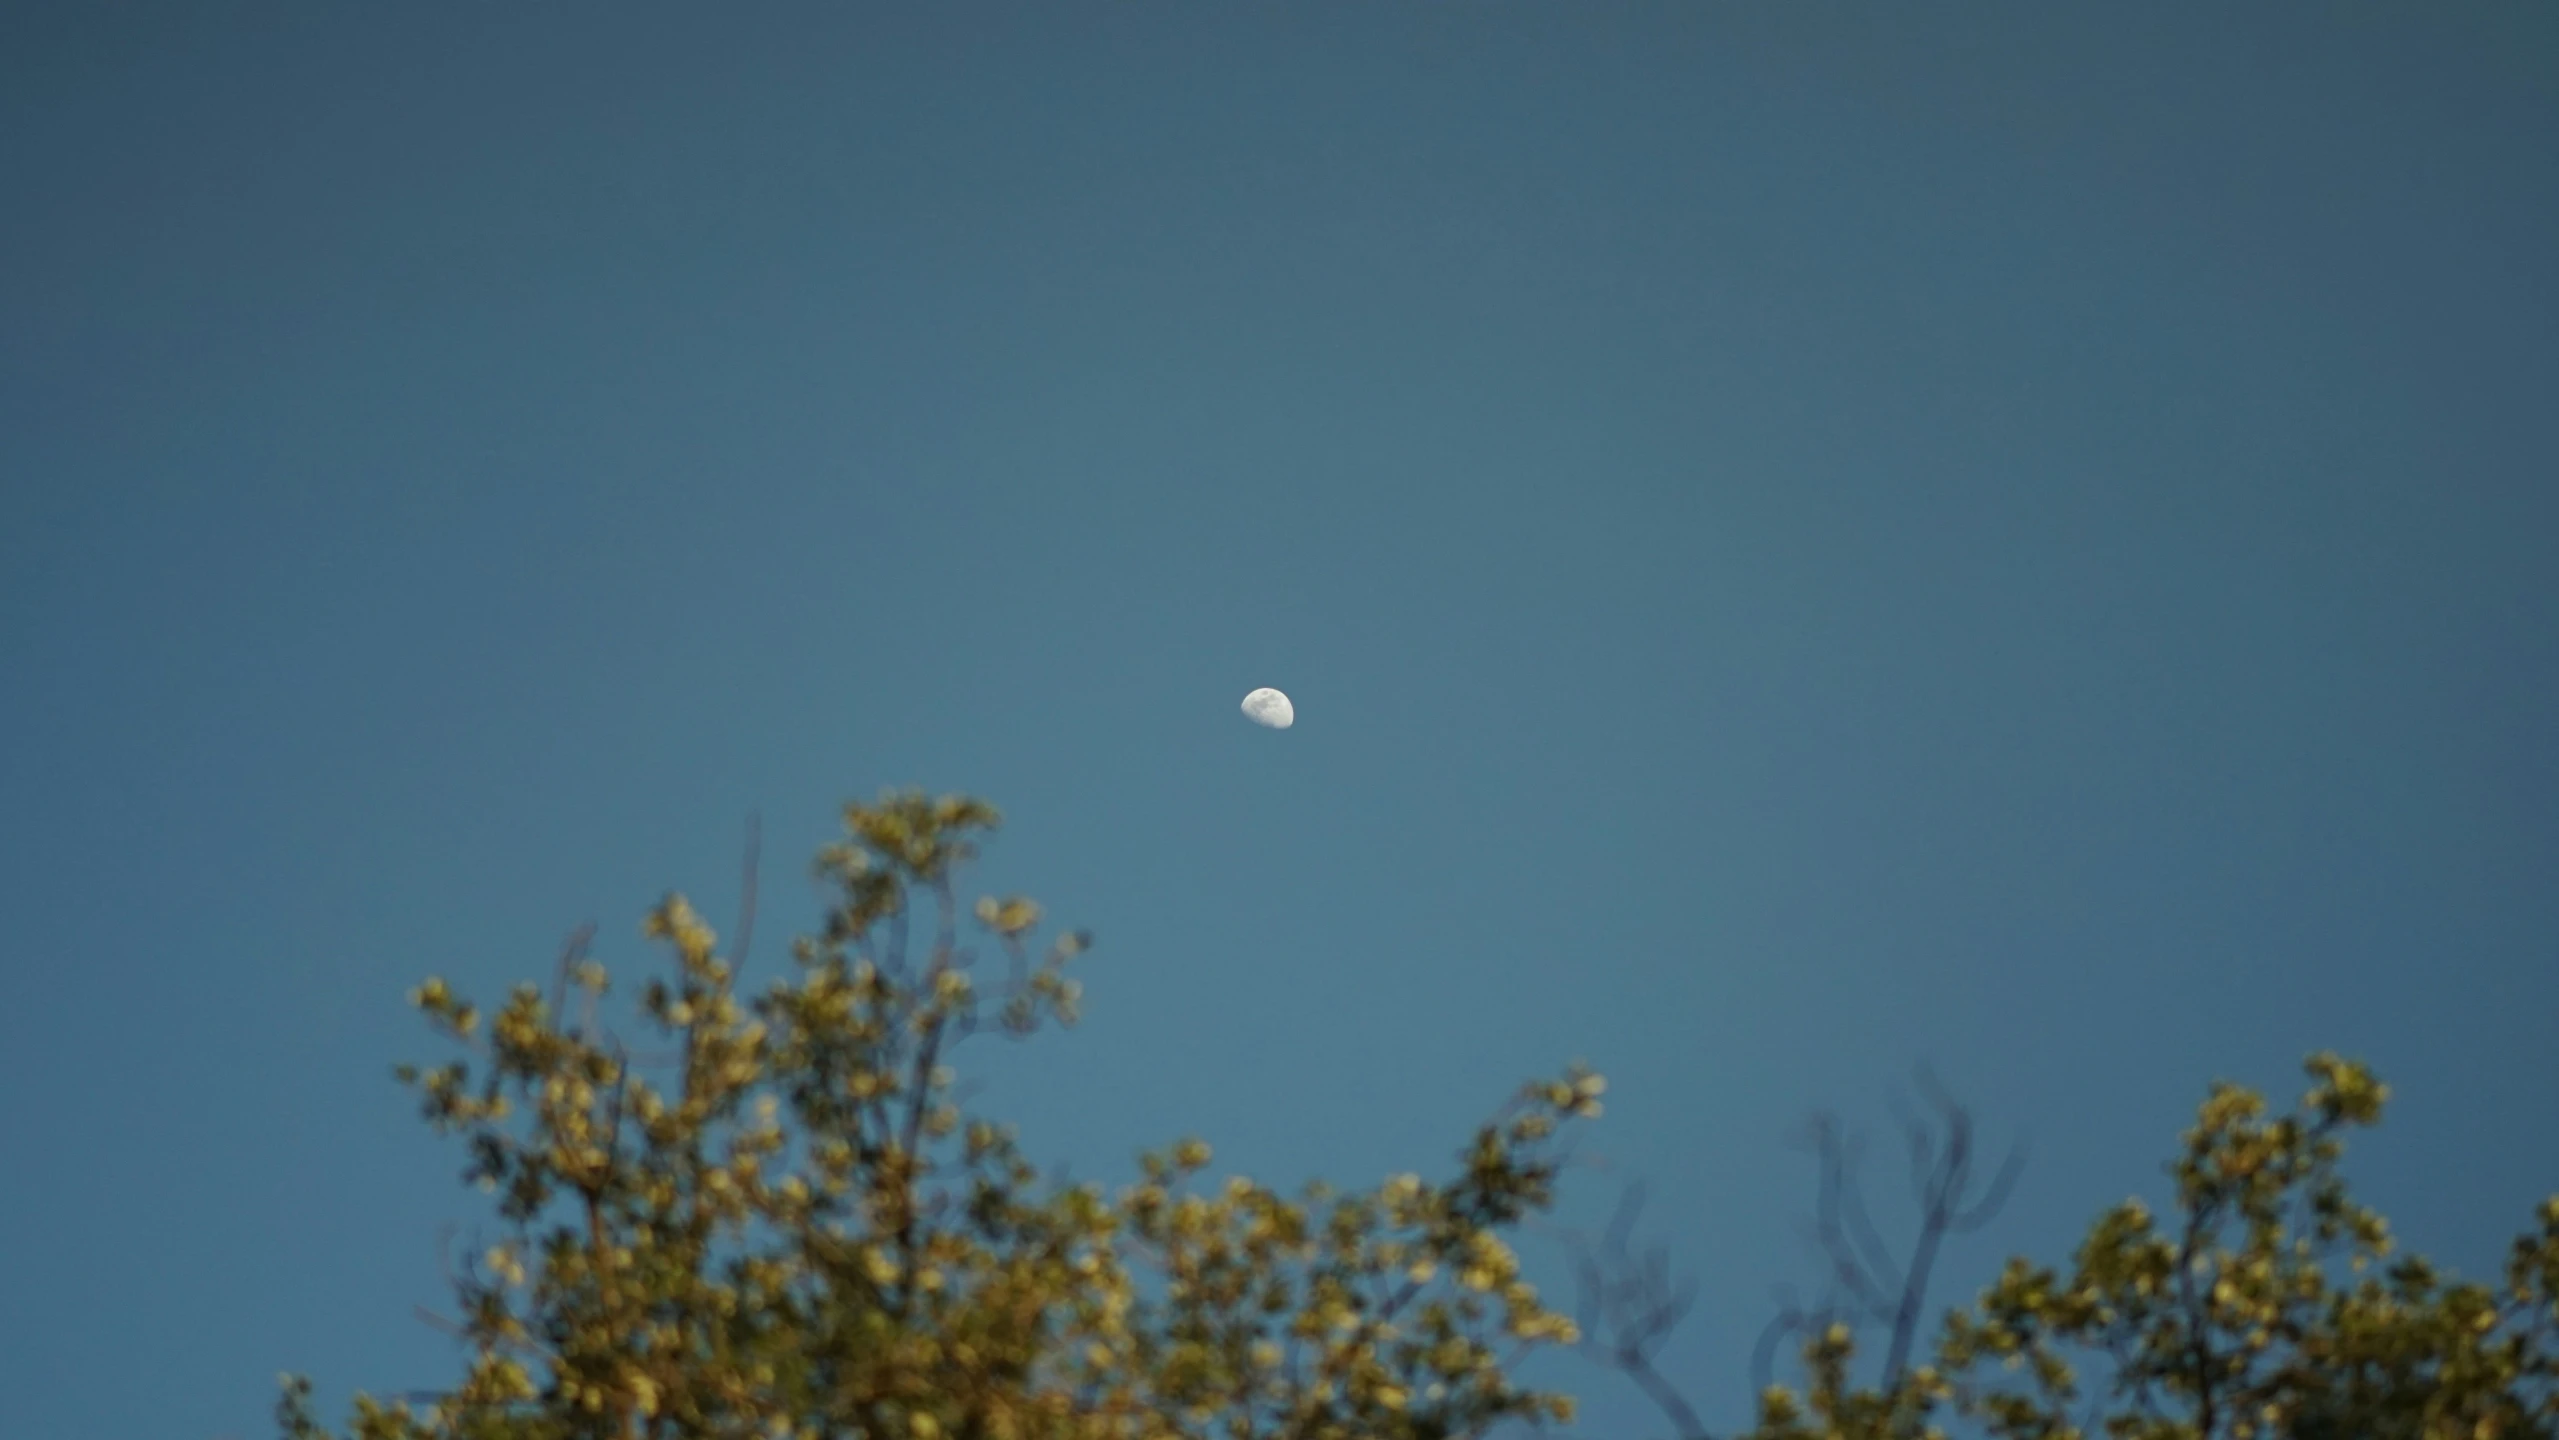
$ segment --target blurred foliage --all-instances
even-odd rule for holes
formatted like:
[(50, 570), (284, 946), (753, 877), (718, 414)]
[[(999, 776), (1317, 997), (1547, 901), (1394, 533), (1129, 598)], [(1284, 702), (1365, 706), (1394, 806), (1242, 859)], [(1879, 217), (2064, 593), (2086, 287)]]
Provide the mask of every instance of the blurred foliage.
[[(1142, 1158), (1141, 1180), (1117, 1191), (1041, 1179), (1006, 1129), (967, 1113), (954, 1089), (953, 1048), (983, 1027), (1020, 1037), (1076, 1018), (1078, 931), (1035, 949), (1040, 907), (1017, 895), (958, 904), (955, 881), (999, 816), (981, 801), (897, 792), (847, 810), (845, 839), (821, 852), (817, 868), (838, 895), (819, 934), (795, 944), (795, 975), (743, 1000), (712, 932), (681, 896), (665, 900), (645, 926), (672, 953), (672, 975), (646, 982), (638, 1007), (668, 1053), (635, 1056), (591, 1020), (610, 977), (576, 950), (550, 995), (522, 984), (491, 1014), (431, 979), (411, 999), (466, 1058), (402, 1072), (434, 1128), (463, 1142), (468, 1180), (493, 1197), (501, 1235), (451, 1277), (464, 1374), (449, 1390), (388, 1401), (358, 1395), (348, 1433), (359, 1440), (568, 1440), (572, 1437), (871, 1437), (875, 1440), (1131, 1440), (1473, 1436), (1503, 1422), (1569, 1419), (1569, 1399), (1516, 1386), (1508, 1376), (1526, 1349), (1577, 1338), (1524, 1280), (1504, 1234), (1549, 1204), (1560, 1126), (1599, 1111), (1600, 1077), (1578, 1069), (1527, 1089), (1476, 1134), (1449, 1182), (1399, 1176), (1364, 1194), (1312, 1186), (1290, 1197), (1241, 1177), (1207, 1185), (1208, 1146), (1191, 1139)], [(291, 1440), (323, 1438), (307, 1379), (287, 1377), (278, 1420)], [(980, 947), (1003, 956), (1001, 977), (980, 975)]]
[(2134, 1199), (2100, 1216), (2066, 1269), (2013, 1260), (1974, 1304), (1948, 1314), (1934, 1360), (1869, 1388), (1853, 1384), (1854, 1334), (1834, 1324), (1804, 1345), (1805, 1386), (1769, 1388), (1749, 1440), (1863, 1440), (1982, 1433), (2008, 1440), (2276, 1440), (2522, 1440), (2559, 1434), (2559, 1196), (2540, 1206), (2536, 1225), (2514, 1242), (2501, 1284), (2459, 1283), (2419, 1257), (2398, 1257), (2385, 1219), (2352, 1199), (2338, 1169), (2346, 1130), (2377, 1124), (2388, 1092), (2365, 1067), (2324, 1053), (2306, 1062), (2311, 1086), (2291, 1114), (2271, 1117), (2262, 1095), (2227, 1083), (2213, 1087), (2172, 1165), (2176, 1213), (2163, 1219)]

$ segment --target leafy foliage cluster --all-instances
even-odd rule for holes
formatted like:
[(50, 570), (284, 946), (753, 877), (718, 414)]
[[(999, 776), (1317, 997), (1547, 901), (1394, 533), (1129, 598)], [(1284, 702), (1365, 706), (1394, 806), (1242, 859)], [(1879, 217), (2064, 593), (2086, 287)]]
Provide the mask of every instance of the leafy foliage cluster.
[[(678, 896), (646, 921), (675, 964), (640, 992), (640, 1011), (667, 1051), (635, 1056), (593, 1023), (608, 974), (574, 946), (549, 996), (526, 984), (490, 1015), (431, 979), (411, 999), (468, 1058), (403, 1074), (434, 1127), (463, 1141), (469, 1179), (494, 1196), (502, 1237), (453, 1276), (465, 1374), (450, 1391), (354, 1405), (351, 1440), (1462, 1440), (1506, 1424), (1570, 1421), (1571, 1399), (1514, 1383), (1517, 1362), (1537, 1346), (1581, 1343), (1580, 1326), (1544, 1305), (1504, 1236), (1551, 1203), (1563, 1126), (1599, 1112), (1603, 1081), (1582, 1068), (1528, 1087), (1477, 1132), (1445, 1183), (1402, 1174), (1360, 1194), (1204, 1180), (1210, 1150), (1193, 1139), (1141, 1157), (1139, 1180), (1116, 1191), (1041, 1178), (1005, 1127), (967, 1113), (950, 1057), (983, 1028), (1019, 1037), (1076, 1019), (1081, 931), (1036, 946), (1041, 908), (1019, 895), (959, 904), (956, 878), (999, 816), (979, 800), (897, 793), (845, 809), (846, 836), (818, 858), (836, 896), (821, 932), (794, 945), (795, 974), (744, 1000), (711, 928)], [(1818, 1226), (1835, 1299), (1784, 1314), (1771, 1333), (1802, 1336), (1803, 1384), (1766, 1386), (1746, 1440), (1936, 1440), (1956, 1430), (2016, 1440), (2542, 1440), (2559, 1435), (2559, 1196), (2543, 1204), (2495, 1285), (2458, 1281), (2397, 1250), (2384, 1219), (2352, 1199), (2338, 1169), (2349, 1130), (2377, 1124), (2388, 1092), (2365, 1067), (2323, 1053), (2291, 1113), (2236, 1085), (2214, 1086), (2172, 1165), (2173, 1214), (2130, 1200), (2102, 1215), (2067, 1267), (2017, 1260), (1923, 1345), (1922, 1306), (1941, 1240), (1986, 1221), (2016, 1173), (2012, 1163), (1977, 1197), (1970, 1117), (1932, 1086), (1945, 1134), (1908, 1120), (1922, 1228), (1912, 1254), (1896, 1265), (1856, 1195), (1846, 1143), (1826, 1125)], [(1683, 1440), (1707, 1440), (1694, 1410), (1652, 1362), (1690, 1300), (1659, 1252), (1626, 1264), (1621, 1225), (1582, 1276), (1589, 1347), (1658, 1403)], [(327, 1440), (305, 1380), (288, 1377), (278, 1416), (287, 1440)], [(1862, 1326), (1889, 1330), (1877, 1381), (1854, 1379)], [(981, 976), (980, 947), (1001, 953), (1003, 974)]]
[(2501, 1285), (2457, 1282), (2418, 1256), (2398, 1258), (2386, 1220), (2352, 1199), (2339, 1170), (2347, 1130), (2377, 1124), (2388, 1090), (2363, 1066), (2323, 1053), (2305, 1064), (2312, 1083), (2292, 1113), (2272, 1117), (2261, 1094), (2229, 1083), (2214, 1085), (2171, 1166), (2177, 1212), (2165, 1221), (2136, 1198), (2102, 1214), (2065, 1269), (2014, 1259), (1974, 1304), (1948, 1314), (1934, 1361), (1865, 1388), (1852, 1384), (1853, 1327), (1834, 1322), (1805, 1345), (1806, 1390), (1767, 1390), (1751, 1440), (1877, 1440), (1939, 1436), (1957, 1418), (2003, 1440), (2273, 1440), (2515, 1440), (2559, 1434), (2559, 1196), (2542, 1203), (2535, 1227), (2514, 1241)]
[[(1582, 1069), (1530, 1087), (1476, 1134), (1456, 1178), (1437, 1185), (1408, 1174), (1356, 1195), (1313, 1186), (1293, 1197), (1240, 1177), (1206, 1187), (1207, 1146), (1193, 1139), (1142, 1158), (1142, 1179), (1116, 1192), (1041, 1178), (1006, 1129), (966, 1114), (948, 1058), (956, 1045), (988, 1025), (1019, 1037), (1075, 1018), (1079, 988), (1065, 972), (1088, 938), (1070, 931), (1034, 954), (1040, 907), (1021, 896), (977, 900), (968, 917), (1008, 963), (984, 990), (954, 880), (999, 816), (976, 799), (895, 793), (846, 810), (847, 835), (818, 861), (838, 896), (820, 933), (795, 945), (796, 975), (743, 1002), (713, 932), (680, 896), (658, 906), (646, 928), (673, 951), (675, 977), (646, 985), (640, 1009), (672, 1052), (651, 1061), (563, 1014), (569, 986), (591, 1003), (609, 984), (602, 965), (573, 952), (552, 998), (525, 984), (490, 1016), (432, 979), (411, 998), (471, 1058), (404, 1073), (434, 1127), (464, 1140), (470, 1180), (495, 1195), (505, 1235), (455, 1277), (465, 1377), (424, 1403), (357, 1398), (350, 1433), (359, 1440), (555, 1440), (684, 1436), (930, 1440), (1333, 1440), (1474, 1435), (1504, 1421), (1568, 1418), (1569, 1399), (1513, 1385), (1509, 1371), (1528, 1347), (1573, 1341), (1573, 1323), (1543, 1306), (1503, 1235), (1550, 1202), (1562, 1125), (1598, 1113), (1602, 1080)], [(307, 1381), (288, 1379), (279, 1421), (292, 1440), (321, 1440)]]

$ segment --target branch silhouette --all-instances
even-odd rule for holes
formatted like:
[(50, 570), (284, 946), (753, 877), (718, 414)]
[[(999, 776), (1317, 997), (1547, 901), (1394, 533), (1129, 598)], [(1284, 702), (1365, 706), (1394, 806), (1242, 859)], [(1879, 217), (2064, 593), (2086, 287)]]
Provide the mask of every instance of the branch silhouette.
[[(1779, 1346), (1824, 1334), (1837, 1324), (1851, 1331), (1888, 1327), (1881, 1388), (1888, 1394), (1904, 1381), (1922, 1324), (1934, 1270), (1947, 1237), (1979, 1230), (2000, 1212), (2011, 1194), (2027, 1157), (2023, 1144), (2014, 1146), (1985, 1181), (1980, 1172), (1978, 1129), (1972, 1112), (1953, 1097), (1925, 1065), (1913, 1077), (1924, 1111), (1915, 1111), (1897, 1093), (1889, 1098), (1906, 1145), (1909, 1183), (1918, 1211), (1918, 1231), (1906, 1255), (1898, 1255), (1873, 1218), (1860, 1179), (1861, 1145), (1834, 1114), (1816, 1113), (1805, 1135), (1818, 1167), (1815, 1212), (1807, 1229), (1824, 1265), (1819, 1300), (1807, 1305), (1788, 1287), (1777, 1292), (1779, 1311), (1760, 1335), (1750, 1363), (1756, 1391), (1770, 1387)], [(1579, 1293), (1578, 1314), (1585, 1354), (1624, 1376), (1662, 1412), (1679, 1440), (1711, 1440), (1693, 1404), (1657, 1364), (1660, 1351), (1695, 1303), (1696, 1283), (1675, 1275), (1665, 1246), (1636, 1246), (1633, 1233), (1647, 1194), (1641, 1182), (1628, 1187), (1612, 1220), (1596, 1241), (1568, 1235)]]
[(1781, 1295), (1782, 1310), (1764, 1333), (1754, 1356), (1754, 1383), (1766, 1388), (1776, 1345), (1844, 1325), (1853, 1333), (1871, 1324), (1890, 1327), (1881, 1386), (1889, 1394), (1905, 1377), (1925, 1311), (1933, 1270), (1948, 1236), (1978, 1231), (2004, 1207), (2022, 1170), (2027, 1151), (2022, 1143), (2013, 1146), (1985, 1184), (1978, 1184), (1978, 1139), (1975, 1118), (1923, 1064), (1914, 1071), (1914, 1085), (1932, 1114), (1915, 1115), (1897, 1094), (1890, 1101), (1904, 1136), (1909, 1180), (1920, 1221), (1906, 1261), (1897, 1261), (1867, 1209), (1859, 1177), (1860, 1145), (1833, 1114), (1816, 1114), (1808, 1129), (1819, 1172), (1817, 1207), (1810, 1234), (1828, 1266), (1830, 1285), (1821, 1304), (1808, 1309)]

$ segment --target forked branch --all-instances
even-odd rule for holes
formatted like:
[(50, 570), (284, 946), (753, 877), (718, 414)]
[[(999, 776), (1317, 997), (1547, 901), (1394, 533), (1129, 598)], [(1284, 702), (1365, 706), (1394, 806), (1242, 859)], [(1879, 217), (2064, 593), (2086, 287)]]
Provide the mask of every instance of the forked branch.
[(1763, 1336), (1753, 1363), (1762, 1387), (1778, 1342), (1820, 1333), (1837, 1323), (1855, 1331), (1871, 1323), (1890, 1327), (1881, 1389), (1895, 1391), (1906, 1374), (1924, 1315), (1933, 1269), (1947, 1236), (1978, 1230), (2000, 1211), (2012, 1191), (2026, 1157), (2022, 1144), (2013, 1147), (1986, 1184), (1979, 1183), (1976, 1123), (1970, 1111), (1952, 1097), (1924, 1065), (1915, 1072), (1915, 1087), (1933, 1114), (1916, 1116), (1896, 1096), (1893, 1107), (1903, 1130), (1919, 1227), (1906, 1261), (1897, 1261), (1869, 1216), (1858, 1177), (1859, 1146), (1832, 1115), (1815, 1116), (1809, 1131), (1821, 1178), (1811, 1235), (1828, 1268), (1829, 1288), (1822, 1304), (1808, 1309), (1788, 1301)]

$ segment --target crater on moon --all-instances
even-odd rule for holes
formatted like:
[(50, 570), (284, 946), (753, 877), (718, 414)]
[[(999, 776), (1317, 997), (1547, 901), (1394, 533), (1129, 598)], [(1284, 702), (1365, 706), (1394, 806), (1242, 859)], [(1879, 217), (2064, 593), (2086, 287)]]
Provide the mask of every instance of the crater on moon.
[(1275, 688), (1263, 687), (1252, 691), (1243, 699), (1241, 707), (1243, 714), (1254, 723), (1270, 728), (1281, 729), (1289, 728), (1294, 722), (1293, 704), (1285, 694)]

